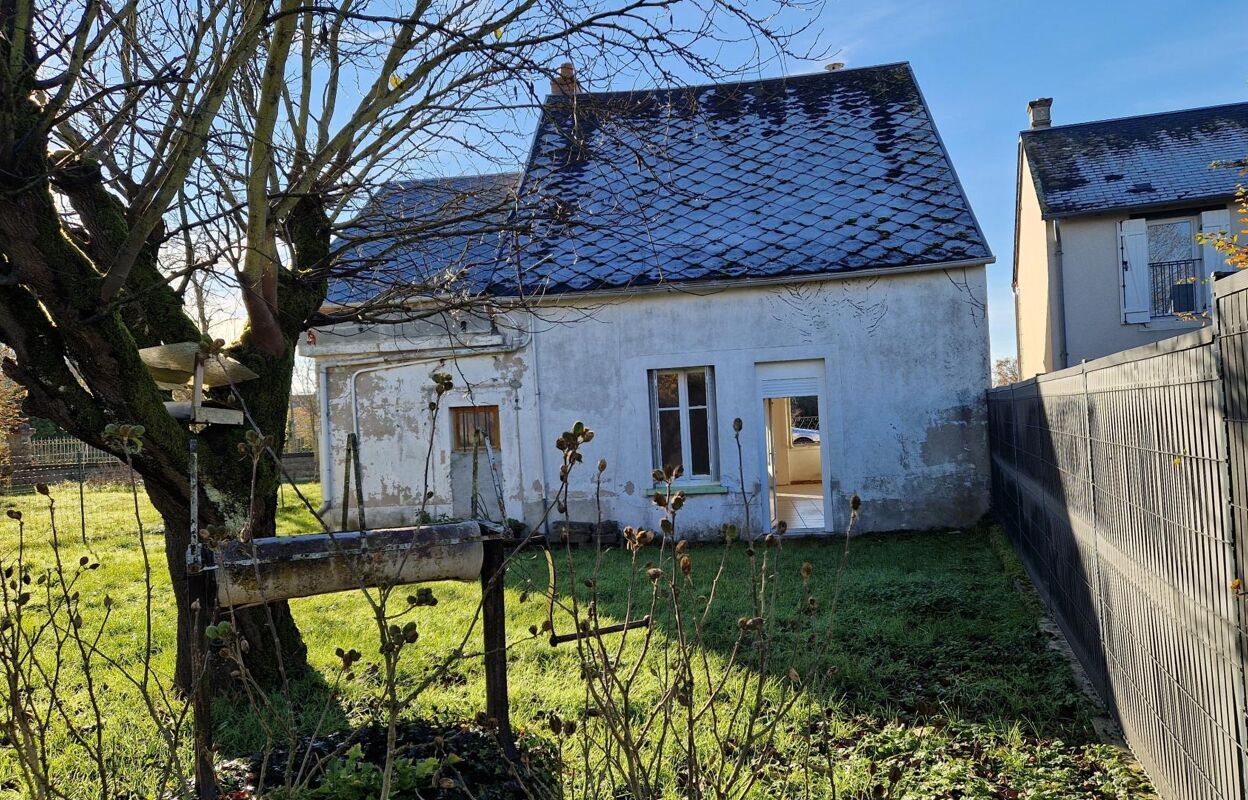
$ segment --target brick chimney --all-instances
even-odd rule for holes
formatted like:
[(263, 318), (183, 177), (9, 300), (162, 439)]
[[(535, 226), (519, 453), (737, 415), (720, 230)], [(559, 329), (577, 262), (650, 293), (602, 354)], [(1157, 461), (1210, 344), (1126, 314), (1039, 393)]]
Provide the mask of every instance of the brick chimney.
[(582, 91), (576, 76), (574, 65), (570, 62), (564, 62), (559, 66), (557, 75), (553, 76), (550, 81), (550, 91), (552, 95), (571, 95), (578, 94)]
[(1052, 98), (1038, 98), (1028, 103), (1028, 113), (1031, 129), (1049, 128), (1051, 124), (1051, 114)]

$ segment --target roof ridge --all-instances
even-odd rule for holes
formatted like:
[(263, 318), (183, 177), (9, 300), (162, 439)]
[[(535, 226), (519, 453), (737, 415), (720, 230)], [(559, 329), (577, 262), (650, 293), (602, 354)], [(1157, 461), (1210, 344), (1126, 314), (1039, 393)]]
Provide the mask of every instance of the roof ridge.
[(523, 167), (518, 169), (499, 172), (477, 173), (464, 174), (449, 176), (434, 176), (426, 178), (412, 178), (395, 180), (384, 185), (391, 186), (413, 186), (455, 181), (493, 178), (520, 177), (524, 171)]
[(712, 81), (704, 83), (682, 85), (658, 86), (646, 88), (580, 92), (572, 95), (558, 94), (547, 94), (546, 102), (588, 97), (597, 98), (603, 97), (652, 94), (726, 87), (737, 87), (749, 85), (760, 85), (818, 78), (831, 78), (857, 72), (880, 71), (892, 68), (903, 67), (912, 70), (910, 63), (904, 60), (895, 62), (857, 67), (850, 67), (833, 70), (825, 70), (761, 78), (756, 78), (717, 82)]
[(1215, 104), (1190, 108), (1131, 115), (1057, 125), (1052, 125), (1046, 128), (1024, 129), (1020, 131), (1020, 135), (1042, 134), (1047, 131), (1084, 127), (1152, 118), (1157, 118), (1241, 106), (1248, 107), (1248, 101), (1239, 101), (1239, 102)]

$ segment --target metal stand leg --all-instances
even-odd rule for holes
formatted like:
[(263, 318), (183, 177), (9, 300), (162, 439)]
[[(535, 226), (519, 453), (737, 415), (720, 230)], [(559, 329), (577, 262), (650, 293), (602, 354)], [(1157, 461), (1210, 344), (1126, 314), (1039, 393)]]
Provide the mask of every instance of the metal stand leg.
[(189, 601), (193, 609), (192, 639), (191, 643), (193, 679), (192, 696), (194, 765), (197, 800), (217, 800), (219, 794), (213, 760), (214, 747), (210, 676), (206, 667), (207, 657), (203, 630), (212, 618), (214, 595), (211, 575), (204, 570), (199, 534), (198, 491), (198, 440), (194, 438), (189, 441), (190, 527), (190, 544), (187, 555), (187, 577)]
[[(211, 697), (211, 678), (205, 666), (206, 649), (203, 640), (203, 625), (197, 623), (193, 627), (192, 661), (195, 681), (192, 700), (194, 761), (197, 796), (199, 800), (217, 800), (219, 794), (213, 760), (214, 749)], [(197, 622), (201, 619), (209, 619), (211, 598), (209, 591), (211, 578), (205, 571), (188, 577), (191, 602), (199, 604), (199, 611), (193, 614)]]
[(486, 716), (496, 723), (498, 739), (507, 757), (515, 759), (518, 755), (509, 719), (509, 703), (508, 699), (504, 580), (505, 541), (488, 540), (483, 543), (484, 550), (481, 577), (483, 596), (482, 602), (485, 676), (486, 682)]

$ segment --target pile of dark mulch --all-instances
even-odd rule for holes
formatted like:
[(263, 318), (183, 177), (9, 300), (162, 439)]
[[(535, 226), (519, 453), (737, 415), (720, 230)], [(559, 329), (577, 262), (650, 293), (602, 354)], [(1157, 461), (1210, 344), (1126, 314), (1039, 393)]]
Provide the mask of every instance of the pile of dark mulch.
[[(464, 723), (419, 720), (403, 722), (397, 730), (395, 755), (415, 762), (434, 757), (445, 766), (440, 774), (451, 779), (419, 787), (419, 793), (398, 793), (395, 798), (417, 797), (434, 800), (510, 800), (549, 795), (559, 782), (556, 773), (556, 758), (548, 743), (530, 735), (517, 734), (518, 760), (509, 761), (491, 731)], [(257, 753), (250, 762), (251, 778), (260, 781), (262, 759), (267, 761), (267, 767), (263, 772), (263, 785), (254, 786), (254, 795), (258, 797), (285, 785), (288, 763), (297, 775), (304, 763), (302, 779), (306, 781), (311, 772), (310, 789), (318, 785), (325, 769), (336, 759), (344, 759), (347, 752), (357, 746), (362, 750), (362, 761), (382, 766), (385, 762), (387, 732), (385, 726), (373, 726), (300, 741), (292, 760), (289, 747), (274, 748), (265, 759)], [(318, 771), (314, 765), (323, 764)]]

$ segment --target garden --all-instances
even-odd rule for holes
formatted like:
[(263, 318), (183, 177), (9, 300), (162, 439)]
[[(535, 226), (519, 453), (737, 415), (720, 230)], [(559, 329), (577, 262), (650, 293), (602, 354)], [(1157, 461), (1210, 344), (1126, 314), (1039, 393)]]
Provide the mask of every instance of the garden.
[[(361, 591), (319, 596), (291, 603), (314, 669), (266, 695), (244, 685), (220, 693), (214, 705), (217, 767), (228, 796), (319, 797), (375, 797), (384, 771), (394, 797), (667, 797), (700, 793), (727, 797), (1116, 798), (1152, 796), (1128, 752), (1098, 740), (1093, 721), (1099, 710), (1076, 685), (1069, 665), (1041, 627), (1042, 609), (999, 531), (986, 527), (975, 531), (874, 535), (832, 540), (759, 540), (670, 546), (637, 532), (621, 548), (555, 550), (558, 576), (554, 626), (605, 626), (651, 612), (652, 628), (550, 646), (546, 561), (538, 547), (513, 553), (507, 580), (511, 715), (521, 747), (520, 765), (502, 759), (486, 719), (479, 633), (469, 636), (481, 606), (479, 585), (432, 583), (402, 624), (407, 645), (390, 681), (382, 668), (375, 617)], [(68, 797), (167, 797), (190, 756), (189, 716), (170, 686), (176, 640), (158, 515), (126, 486), (93, 487), (85, 496), (86, 525), (80, 525), (77, 485), (7, 499), (0, 559), (11, 568), (20, 542), (31, 579), (22, 611), (28, 620), (54, 618), (39, 606), (59, 604), (46, 570), (72, 572), (73, 628), (90, 632), (84, 651), (53, 622), (35, 651), (57, 698), (35, 701), (53, 723), (40, 728), (59, 794)], [(287, 487), (279, 511), (279, 531), (315, 530), (305, 504)], [(0, 798), (24, 797), (11, 740), (0, 746)], [(387, 695), (406, 696), (395, 736), (387, 742)], [(23, 589), (19, 572), (5, 571), (10, 595)], [(319, 500), (316, 485), (300, 488), (312, 504)], [(113, 783), (99, 785), (100, 760)]]

